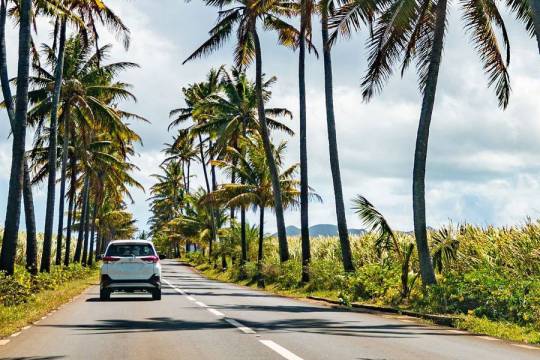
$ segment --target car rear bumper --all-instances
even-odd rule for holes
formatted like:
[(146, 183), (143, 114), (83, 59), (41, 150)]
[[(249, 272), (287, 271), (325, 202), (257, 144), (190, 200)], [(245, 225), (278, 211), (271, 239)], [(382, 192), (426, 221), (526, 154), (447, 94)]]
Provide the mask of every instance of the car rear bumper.
[(159, 275), (154, 275), (147, 279), (127, 279), (119, 280), (113, 279), (107, 275), (101, 275), (100, 289), (107, 289), (116, 291), (125, 290), (144, 290), (161, 289), (161, 283)]

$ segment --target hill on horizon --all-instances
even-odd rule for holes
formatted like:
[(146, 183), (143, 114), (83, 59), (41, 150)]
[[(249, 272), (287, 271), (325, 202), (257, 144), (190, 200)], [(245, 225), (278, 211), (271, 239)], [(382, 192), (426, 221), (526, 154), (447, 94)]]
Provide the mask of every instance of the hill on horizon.
[[(338, 236), (338, 230), (337, 225), (329, 224), (317, 224), (309, 227), (310, 236)], [(287, 236), (299, 236), (301, 231), (299, 227), (292, 225), (286, 227)], [(351, 228), (347, 230), (349, 230), (349, 234), (354, 235), (360, 235), (366, 232), (364, 229), (359, 229)], [(273, 236), (277, 236), (277, 233), (274, 233)]]

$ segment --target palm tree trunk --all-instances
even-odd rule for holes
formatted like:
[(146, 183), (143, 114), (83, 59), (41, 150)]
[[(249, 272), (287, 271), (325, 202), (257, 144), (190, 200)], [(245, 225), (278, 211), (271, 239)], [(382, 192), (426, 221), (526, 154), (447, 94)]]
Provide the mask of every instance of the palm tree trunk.
[[(37, 274), (37, 244), (34, 206), (33, 201), (32, 187), (29, 170), (26, 157), (25, 158), (23, 168), (23, 199), (25, 212), (26, 230), (26, 267), (31, 274)], [(7, 66), (7, 55), (5, 37), (5, 28), (7, 13), (5, 0), (2, 0), (0, 4), (0, 81), (3, 95), (12, 131), (15, 126), (15, 107), (12, 96), (11, 89), (9, 85), (9, 78)]]
[(15, 113), (15, 121), (13, 131), (12, 157), (6, 214), (2, 247), (0, 253), (0, 270), (6, 271), (8, 275), (13, 274), (20, 220), (24, 162), (28, 103), (28, 96), (30, 65), (31, 26), (32, 0), (20, 0), (19, 5), (19, 38), (17, 86)]
[(203, 169), (203, 173), (204, 175), (207, 192), (208, 193), (210, 193), (210, 185), (205, 159), (203, 145), (203, 143), (201, 135), (199, 133), (199, 148), (201, 160), (201, 162)]
[(309, 277), (310, 249), (308, 202), (308, 170), (307, 147), (306, 100), (305, 77), (305, 53), (306, 17), (305, 0), (301, 0), (301, 7), (300, 29), (299, 40), (299, 102), (300, 124), (300, 206), (301, 228), (302, 267), (302, 282), (309, 282)]
[(264, 222), (265, 208), (262, 206), (260, 206), (260, 210), (259, 229), (258, 250), (258, 255), (257, 259), (259, 270), (260, 272), (260, 267), (262, 263), (263, 258), (263, 254), (264, 228)]
[(255, 24), (254, 22), (251, 31), (254, 39), (256, 59), (256, 91), (258, 114), (262, 139), (270, 174), (274, 198), (274, 204), (276, 219), (280, 258), (281, 263), (289, 260), (289, 253), (285, 226), (284, 215), (279, 178), (277, 167), (274, 159), (273, 152), (266, 120), (262, 88), (262, 55), (260, 43)]
[(240, 264), (242, 269), (243, 269), (243, 267), (247, 261), (247, 248), (246, 227), (246, 214), (245, 207), (241, 206), (240, 214), (241, 230), (241, 260)]
[(74, 214), (76, 211), (76, 204), (75, 199), (76, 197), (75, 190), (69, 194), (68, 212), (66, 236), (65, 247), (66, 248), (64, 256), (64, 266), (68, 266), (70, 262), (71, 245), (72, 225), (74, 218)]
[[(86, 266), (88, 262), (89, 240), (90, 220), (90, 212), (91, 208), (90, 201), (90, 197), (88, 194), (87, 199), (86, 208), (84, 223), (84, 239), (83, 243), (82, 264), (84, 266)], [(90, 193), (90, 189), (89, 188), (88, 193)]]
[[(62, 84), (64, 60), (66, 29), (66, 21), (62, 20), (60, 35), (60, 39), (56, 66), (55, 69), (55, 77), (54, 90), (52, 100), (48, 155), (48, 184), (45, 221), (43, 249), (42, 254), (40, 272), (50, 272), (50, 260), (52, 244), (52, 235), (54, 220), (54, 211), (56, 183), (57, 142), (58, 109)], [(56, 251), (61, 253), (61, 247)], [(57, 254), (57, 260), (60, 258)]]
[(263, 251), (264, 245), (264, 216), (265, 210), (264, 206), (260, 206), (259, 232), (258, 246), (257, 267), (257, 283), (258, 287), (264, 287), (264, 280), (262, 272)]
[(66, 237), (65, 248), (66, 246), (64, 261), (64, 265), (68, 267), (70, 260), (71, 245), (72, 227), (72, 223), (75, 218), (76, 206), (76, 159), (74, 155), (75, 154), (71, 154), (70, 159), (71, 176), (70, 183), (71, 189), (69, 197), (67, 224)]
[(69, 127), (69, 115), (70, 115), (68, 106), (66, 105), (65, 111), (62, 115), (63, 131), (62, 158), (61, 173), (61, 179), (59, 199), (59, 210), (58, 212), (59, 216), (57, 232), (57, 244), (56, 261), (56, 265), (60, 265), (62, 260), (62, 255), (60, 249), (62, 248), (63, 232), (64, 209), (65, 203), (66, 179), (68, 156), (68, 147), (70, 131), (68, 127)]
[(26, 228), (26, 268), (31, 274), (36, 275), (38, 271), (38, 268), (37, 261), (38, 263), (36, 228), (35, 216), (31, 183), (28, 165), (26, 157), (24, 161), (23, 184), (23, 195), (25, 216)]
[(537, 45), (540, 53), (540, 0), (530, 0), (531, 2), (532, 13), (533, 17), (535, 36), (537, 41)]
[(84, 182), (82, 195), (81, 210), (81, 214), (79, 218), (78, 237), (76, 247), (74, 258), (74, 262), (81, 262), (81, 254), (83, 245), (84, 227), (84, 223), (86, 216), (88, 199), (89, 185), (89, 179), (86, 175)]
[[(205, 181), (207, 192), (209, 195), (211, 191), (209, 178), (206, 164), (205, 159), (203, 147), (203, 143), (201, 135), (199, 133), (199, 148), (202, 166), (203, 166), (203, 170)], [(209, 259), (212, 254), (212, 244), (215, 239), (216, 235), (216, 231), (215, 218), (213, 208), (213, 206), (210, 206), (210, 210), (212, 219), (211, 218), (212, 224), (212, 236), (209, 241)], [(213, 183), (213, 187), (215, 184), (215, 176), (214, 174)]]
[(98, 204), (94, 203), (93, 210), (92, 218), (91, 231), (90, 242), (89, 247), (88, 266), (92, 266), (94, 259), (94, 254), (95, 234), (96, 225), (97, 209), (97, 205)]
[(103, 249), (103, 238), (99, 230), (97, 230), (96, 233), (96, 249), (95, 260), (97, 263), (98, 259), (98, 255), (101, 255), (103, 252), (102, 247)]
[(186, 191), (189, 195), (190, 191), (190, 167), (191, 163), (188, 159), (187, 164), (187, 180)]
[(323, 56), (325, 79), (325, 95), (329, 148), (330, 164), (332, 175), (333, 184), (336, 209), (336, 216), (344, 269), (347, 272), (353, 272), (354, 268), (345, 212), (340, 171), (335, 123), (335, 118), (333, 102), (333, 85), (332, 74), (331, 51), (328, 39), (328, 8), (326, 3), (322, 8), (321, 20), (322, 26)]
[(436, 284), (436, 280), (432, 263), (427, 237), (425, 203), (425, 174), (429, 134), (430, 126), (434, 104), (439, 71), (443, 47), (447, 8), (447, 0), (442, 0), (437, 3), (435, 25), (434, 37), (430, 55), (430, 62), (427, 75), (416, 141), (413, 175), (413, 211), (415, 235), (420, 267), (420, 272), (422, 279), (424, 285)]

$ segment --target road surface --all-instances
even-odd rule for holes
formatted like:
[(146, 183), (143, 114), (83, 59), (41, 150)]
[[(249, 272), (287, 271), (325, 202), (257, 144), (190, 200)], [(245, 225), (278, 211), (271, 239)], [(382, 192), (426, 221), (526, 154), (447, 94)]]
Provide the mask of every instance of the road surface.
[(524, 347), (487, 337), (481, 337), (441, 327), (421, 325), (409, 318), (343, 311), (323, 306), (275, 296), (233, 285), (207, 280), (186, 267), (172, 261), (163, 261), (163, 300), (151, 301), (148, 295), (113, 295), (111, 302), (99, 302), (99, 287), (93, 286), (73, 301), (16, 336), (8, 338), (0, 348), (0, 359), (207, 359), (287, 359), (291, 360), (310, 359), (414, 360), (432, 359), (516, 360), (540, 359), (540, 351), (530, 347)]

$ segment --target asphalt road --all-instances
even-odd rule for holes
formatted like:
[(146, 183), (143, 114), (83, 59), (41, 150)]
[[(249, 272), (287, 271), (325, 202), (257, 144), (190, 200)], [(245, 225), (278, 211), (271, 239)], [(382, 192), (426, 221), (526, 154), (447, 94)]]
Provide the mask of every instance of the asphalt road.
[(163, 300), (151, 301), (148, 295), (113, 295), (111, 302), (99, 302), (99, 288), (95, 285), (73, 301), (14, 337), (0, 347), (0, 359), (9, 359), (205, 359), (287, 359), (291, 360), (310, 359), (416, 360), (453, 359), (495, 360), (540, 359), (540, 350), (524, 347), (487, 337), (481, 337), (441, 327), (420, 325), (411, 318), (342, 311), (319, 305), (278, 297), (228, 284), (207, 280), (186, 267), (171, 261), (163, 261)]

